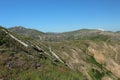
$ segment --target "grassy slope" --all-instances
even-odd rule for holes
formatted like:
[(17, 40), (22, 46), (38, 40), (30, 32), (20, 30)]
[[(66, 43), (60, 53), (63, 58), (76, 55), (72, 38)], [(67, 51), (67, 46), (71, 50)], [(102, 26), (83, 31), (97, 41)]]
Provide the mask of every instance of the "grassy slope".
[[(103, 66), (105, 65), (102, 65), (96, 61), (94, 57), (93, 56), (95, 55), (89, 55), (92, 53), (89, 53), (88, 48), (88, 47), (92, 45), (89, 43), (94, 43), (97, 45), (92, 44), (93, 46), (97, 46), (95, 45), (100, 46), (97, 48), (100, 48), (97, 50), (103, 52), (99, 49), (102, 49), (103, 49), (104, 45), (103, 45), (104, 43), (112, 46), (115, 48), (114, 46), (116, 45), (120, 45), (120, 42), (118, 41), (110, 41), (109, 38), (96, 38), (95, 36), (95, 40), (93, 37), (92, 40), (72, 40), (68, 41), (56, 42), (47, 42), (43, 43), (47, 45), (45, 46), (50, 46), (53, 50), (56, 53), (65, 61), (66, 61), (74, 65), (73, 67), (79, 71), (80, 70), (82, 72), (84, 72), (84, 70), (81, 70), (81, 66), (84, 65), (85, 68), (86, 66), (88, 71), (87, 72), (91, 77), (94, 80), (100, 80), (105, 76), (110, 76), (111, 78), (112, 73)], [(114, 51), (109, 50), (108, 48), (108, 51), (110, 51), (109, 54), (109, 55), (103, 55), (106, 56), (114, 55), (114, 53), (111, 53)], [(78, 62), (73, 62), (73, 63), (71, 62), (76, 60), (75, 59), (76, 59), (80, 61)], [(78, 65), (79, 65), (79, 68), (78, 69), (74, 67)], [(74, 58), (74, 55), (77, 55), (76, 58)], [(80, 62), (84, 62), (86, 64), (84, 64)], [(112, 58), (111, 56), (111, 59), (114, 59), (114, 57)], [(105, 51), (107, 52), (106, 54), (108, 53), (107, 50)], [(66, 55), (67, 53), (67, 57)], [(69, 58), (68, 56), (69, 54)], [(115, 78), (114, 80), (116, 80)], [(90, 67), (87, 67), (88, 66)]]
[[(88, 46), (89, 48), (89, 43), (93, 42), (94, 43), (101, 46), (102, 49), (102, 44), (100, 43), (104, 43), (112, 45), (118, 44), (119, 46), (120, 42), (118, 41), (111, 41), (110, 37), (105, 35), (95, 35), (97, 36), (92, 36), (88, 38), (83, 39), (85, 38), (75, 40), (74, 37), (72, 40), (72, 37), (69, 37), (70, 39), (63, 41), (57, 42), (51, 41), (53, 42), (45, 42), (41, 43), (44, 44), (47, 48), (52, 47), (53, 51), (59, 55), (60, 56), (64, 55), (63, 54), (63, 52), (66, 52), (69, 56), (70, 54), (69, 58), (66, 59), (67, 60), (69, 61), (72, 56), (73, 52), (74, 54), (73, 50), (79, 53), (80, 60), (84, 60), (87, 65), (88, 66), (92, 66), (87, 69), (88, 70), (87, 72), (93, 80), (100, 80), (105, 76), (111, 76), (111, 72), (107, 71), (101, 64), (97, 63), (93, 56), (88, 55), (87, 50)], [(27, 55), (23, 55), (25, 56), (21, 58), (24, 58), (26, 56), (28, 60), (29, 61), (23, 60), (27, 62), (29, 62), (25, 65), (28, 66), (34, 65), (35, 61), (36, 62), (40, 63), (40, 67), (37, 69), (35, 69), (35, 66), (28, 69), (26, 69), (22, 71), (15, 71), (15, 70), (19, 70), (18, 68), (14, 70), (14, 68), (12, 72), (14, 77), (10, 78), (12, 79), (25, 80), (84, 80), (86, 77), (83, 76), (80, 72), (72, 71), (62, 64), (61, 65), (58, 61), (57, 65), (56, 65), (48, 59), (40, 59), (38, 60), (34, 59), (30, 59)], [(28, 37), (28, 38), (23, 37), (25, 36), (21, 36), (17, 35), (18, 37), (24, 41), (28, 41), (27, 40), (31, 42), (36, 41), (33, 39)], [(17, 74), (17, 79), (14, 72), (20, 72), (18, 73)], [(83, 50), (80, 52), (76, 50), (80, 50), (78, 49)], [(20, 54), (25, 52), (18, 52)], [(94, 67), (98, 68), (96, 69), (92, 68)], [(47, 50), (46, 48), (43, 50)], [(83, 65), (82, 62), (81, 65)], [(44, 48), (43, 45), (42, 47)], [(10, 73), (9, 75), (11, 76)], [(63, 59), (65, 60), (65, 58)], [(22, 67), (21, 69), (23, 69)], [(7, 70), (6, 68), (5, 70)], [(25, 69), (25, 66), (24, 67)]]
[[(9, 80), (83, 80), (86, 78), (79, 72), (72, 71), (62, 64), (58, 62), (57, 61), (57, 65), (55, 64), (47, 58), (47, 59), (44, 58), (32, 57), (25, 52), (18, 43), (11, 39), (8, 35), (4, 34), (4, 31), (3, 33), (1, 29), (0, 32), (0, 79)], [(38, 64), (39, 64), (39, 66), (35, 66)]]

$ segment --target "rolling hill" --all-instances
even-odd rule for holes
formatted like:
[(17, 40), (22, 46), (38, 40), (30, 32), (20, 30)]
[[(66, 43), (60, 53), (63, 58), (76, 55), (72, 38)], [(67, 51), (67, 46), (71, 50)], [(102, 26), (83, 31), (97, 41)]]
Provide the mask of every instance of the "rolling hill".
[[(1, 27), (0, 30), (0, 62), (0, 75), (1, 73), (0, 79), (7, 80), (11, 79), (14, 80), (66, 80), (119, 80), (120, 78), (120, 58), (119, 60), (120, 54), (120, 36), (119, 32), (102, 31), (98, 30), (94, 30), (84, 29), (75, 31), (60, 33), (48, 33), (40, 32), (36, 30), (27, 29), (22, 27), (16, 27), (8, 29)], [(31, 31), (35, 31), (33, 35)]]

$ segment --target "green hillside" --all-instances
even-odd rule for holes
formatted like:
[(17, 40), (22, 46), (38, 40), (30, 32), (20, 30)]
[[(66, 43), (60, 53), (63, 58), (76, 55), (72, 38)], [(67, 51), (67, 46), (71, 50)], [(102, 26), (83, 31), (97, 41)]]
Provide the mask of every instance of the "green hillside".
[[(20, 28), (20, 27), (15, 28), (15, 31), (1, 27), (0, 30), (0, 79), (7, 80), (119, 80), (120, 78), (120, 58), (119, 60), (120, 54), (120, 42), (119, 38), (120, 34), (115, 32), (104, 31), (96, 30), (90, 30), (86, 29), (69, 32), (61, 33), (42, 33), (38, 31), (34, 30), (36, 34), (28, 33), (27, 33), (29, 29), (25, 29), (23, 33)], [(39, 38), (36, 37), (39, 36)]]
[(55, 62), (48, 58), (50, 57), (40, 57), (40, 55), (39, 54), (35, 55), (33, 54), (36, 54), (34, 50), (31, 52), (27, 51), (30, 50), (26, 48), (26, 49), (19, 43), (17, 42), (13, 39), (7, 34), (2, 30), (5, 28), (1, 28), (0, 31), (0, 79), (7, 80), (73, 80), (77, 79), (80, 80), (84, 80), (85, 78), (80, 72), (76, 72), (71, 70), (64, 65), (59, 62), (53, 63)]

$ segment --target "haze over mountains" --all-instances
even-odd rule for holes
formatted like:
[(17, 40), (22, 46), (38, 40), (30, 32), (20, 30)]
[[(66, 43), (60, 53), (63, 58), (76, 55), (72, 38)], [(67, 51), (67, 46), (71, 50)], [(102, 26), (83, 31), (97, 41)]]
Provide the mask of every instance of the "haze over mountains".
[[(14, 80), (120, 80), (120, 35), (119, 31), (117, 32), (105, 31), (97, 30), (85, 29), (68, 32), (60, 33), (45, 33), (37, 30), (24, 28), (25, 27), (15, 27), (7, 29), (0, 27), (0, 79), (7, 80), (11, 79)], [(25, 44), (29, 46), (27, 46), (23, 45)]]

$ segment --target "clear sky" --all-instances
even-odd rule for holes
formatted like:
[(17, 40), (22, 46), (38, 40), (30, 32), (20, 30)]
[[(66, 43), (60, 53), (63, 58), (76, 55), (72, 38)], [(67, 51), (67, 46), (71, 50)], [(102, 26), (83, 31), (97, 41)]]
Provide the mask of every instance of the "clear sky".
[(24, 26), (24, 27), (37, 29), (44, 32), (59, 32), (70, 31), (84, 28), (93, 29), (100, 29), (116, 31), (120, 30), (120, 0), (0, 0), (0, 25), (3, 26), (7, 27), (20, 26)]

